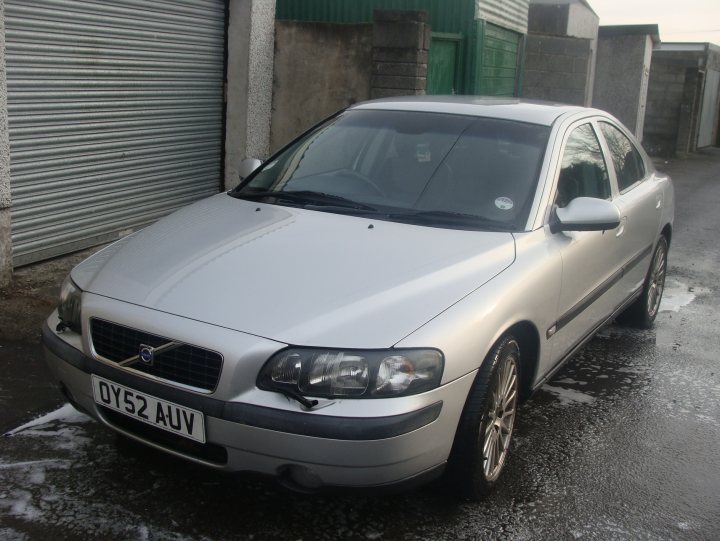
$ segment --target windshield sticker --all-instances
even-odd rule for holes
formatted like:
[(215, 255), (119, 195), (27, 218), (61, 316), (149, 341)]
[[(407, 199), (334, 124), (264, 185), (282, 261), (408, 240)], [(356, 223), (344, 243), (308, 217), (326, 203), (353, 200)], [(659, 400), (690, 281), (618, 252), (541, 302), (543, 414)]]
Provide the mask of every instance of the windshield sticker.
[(509, 210), (513, 208), (514, 204), (512, 200), (506, 197), (500, 197), (495, 200), (495, 205), (498, 209), (505, 210)]

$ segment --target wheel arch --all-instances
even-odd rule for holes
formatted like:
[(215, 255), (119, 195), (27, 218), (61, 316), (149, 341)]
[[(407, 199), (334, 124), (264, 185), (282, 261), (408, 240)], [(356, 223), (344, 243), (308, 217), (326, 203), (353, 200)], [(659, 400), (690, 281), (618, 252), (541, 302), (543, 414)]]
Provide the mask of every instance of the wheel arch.
[(668, 247), (670, 247), (672, 236), (672, 225), (668, 222), (663, 228), (661, 232), (661, 235), (665, 237), (667, 241)]
[(539, 361), (540, 347), (540, 335), (535, 325), (529, 321), (522, 321), (514, 324), (501, 334), (504, 336), (509, 334), (515, 337), (518, 342), (520, 353), (520, 398), (524, 401), (532, 394), (532, 385), (536, 375)]

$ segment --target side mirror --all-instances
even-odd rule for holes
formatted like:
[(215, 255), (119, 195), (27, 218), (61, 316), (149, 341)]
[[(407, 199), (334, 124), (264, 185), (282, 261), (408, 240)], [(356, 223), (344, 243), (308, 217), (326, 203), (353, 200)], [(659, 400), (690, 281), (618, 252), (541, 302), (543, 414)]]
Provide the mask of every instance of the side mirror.
[(262, 165), (262, 161), (258, 159), (252, 158), (247, 158), (242, 160), (238, 168), (238, 176), (241, 181), (251, 175), (256, 169)]
[(620, 225), (620, 213), (616, 205), (609, 201), (595, 198), (579, 197), (574, 199), (564, 208), (556, 208), (555, 216), (550, 225), (552, 233), (563, 231), (602, 231), (614, 229)]

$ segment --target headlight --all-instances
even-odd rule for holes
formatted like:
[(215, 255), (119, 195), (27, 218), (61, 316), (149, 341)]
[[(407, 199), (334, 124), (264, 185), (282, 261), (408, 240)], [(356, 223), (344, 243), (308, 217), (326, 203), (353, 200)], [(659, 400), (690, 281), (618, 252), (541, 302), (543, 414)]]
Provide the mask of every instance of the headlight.
[(76, 286), (68, 275), (62, 285), (60, 293), (60, 298), (58, 306), (58, 314), (61, 321), (66, 327), (77, 333), (81, 333), (81, 290)]
[(258, 376), (258, 387), (265, 390), (285, 392), (307, 396), (330, 398), (382, 398), (418, 394), (438, 387), (441, 380), (444, 361), (442, 354), (435, 349), (347, 350), (304, 348), (289, 348), (276, 353), (265, 365)]

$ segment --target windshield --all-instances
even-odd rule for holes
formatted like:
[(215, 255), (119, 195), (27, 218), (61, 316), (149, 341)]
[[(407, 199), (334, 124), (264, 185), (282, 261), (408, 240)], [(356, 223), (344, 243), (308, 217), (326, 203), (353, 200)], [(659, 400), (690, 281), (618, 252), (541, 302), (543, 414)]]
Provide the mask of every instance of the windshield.
[(522, 230), (526, 224), (549, 131), (547, 127), (519, 122), (486, 118), (421, 112), (350, 110), (330, 120), (295, 142), (276, 156), (233, 192), (234, 197), (249, 198), (286, 194), (273, 202), (336, 212), (372, 214), (380, 218), (439, 226), (511, 230)]

